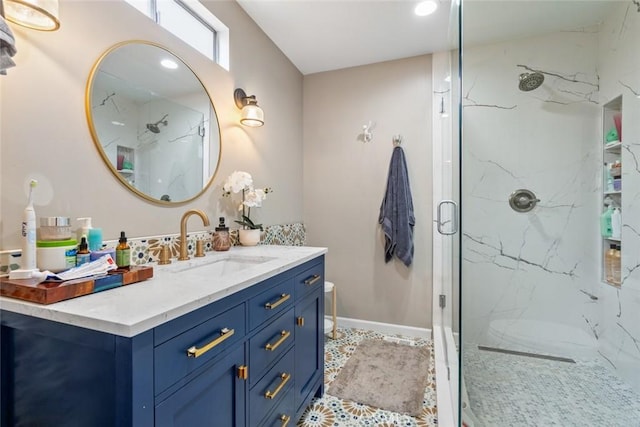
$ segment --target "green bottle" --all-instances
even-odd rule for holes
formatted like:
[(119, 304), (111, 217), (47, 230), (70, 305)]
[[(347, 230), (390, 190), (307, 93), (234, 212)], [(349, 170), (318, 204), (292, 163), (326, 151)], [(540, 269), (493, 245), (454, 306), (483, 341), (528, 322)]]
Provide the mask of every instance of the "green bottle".
[(601, 233), (603, 237), (608, 238), (612, 236), (612, 217), (613, 209), (610, 204), (607, 209), (601, 216)]
[(121, 231), (120, 240), (119, 238), (119, 243), (116, 247), (116, 265), (120, 268), (126, 268), (130, 266), (130, 247), (127, 243), (127, 239), (124, 231)]

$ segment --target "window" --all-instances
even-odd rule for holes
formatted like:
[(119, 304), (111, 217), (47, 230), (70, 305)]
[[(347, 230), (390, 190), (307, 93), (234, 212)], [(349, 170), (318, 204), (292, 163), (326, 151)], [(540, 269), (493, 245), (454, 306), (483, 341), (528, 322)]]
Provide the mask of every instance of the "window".
[(229, 69), (229, 29), (197, 0), (124, 0), (128, 3), (152, 19), (164, 28), (224, 68)]

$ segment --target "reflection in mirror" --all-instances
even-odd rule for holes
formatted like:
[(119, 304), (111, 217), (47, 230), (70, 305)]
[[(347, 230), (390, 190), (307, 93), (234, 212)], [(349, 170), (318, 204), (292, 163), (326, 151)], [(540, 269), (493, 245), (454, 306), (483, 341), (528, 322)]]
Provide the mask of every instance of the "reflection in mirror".
[(199, 79), (185, 63), (166, 49), (148, 42), (123, 42), (111, 48), (99, 59), (92, 72), (87, 87), (86, 101), (87, 117), (92, 136), (101, 155), (116, 177), (135, 193), (146, 199), (163, 204), (185, 202), (198, 196), (210, 185), (218, 165), (220, 154), (220, 134), (216, 113), (209, 96)]

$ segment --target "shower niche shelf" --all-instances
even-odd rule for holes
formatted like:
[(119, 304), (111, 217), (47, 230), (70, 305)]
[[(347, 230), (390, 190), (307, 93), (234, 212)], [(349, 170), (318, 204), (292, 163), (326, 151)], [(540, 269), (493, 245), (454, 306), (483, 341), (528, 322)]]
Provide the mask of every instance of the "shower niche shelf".
[[(602, 107), (602, 181), (602, 191), (600, 217), (605, 213), (610, 205), (619, 208), (622, 215), (622, 192), (624, 188), (622, 184), (622, 131), (621, 127), (622, 109), (622, 96), (618, 96), (607, 103)], [(621, 261), (622, 239), (621, 233), (619, 236), (602, 236), (601, 253), (601, 280), (605, 283), (617, 287), (621, 287)]]

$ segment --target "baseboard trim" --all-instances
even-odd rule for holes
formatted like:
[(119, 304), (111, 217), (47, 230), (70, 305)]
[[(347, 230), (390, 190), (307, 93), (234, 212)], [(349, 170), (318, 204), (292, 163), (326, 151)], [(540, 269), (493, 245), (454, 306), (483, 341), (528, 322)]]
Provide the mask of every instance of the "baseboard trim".
[[(416, 338), (431, 338), (432, 334), (431, 329), (385, 323), (356, 319), (341, 317), (337, 317), (337, 326), (345, 328), (353, 328), (371, 330), (385, 334), (396, 334)], [(331, 319), (331, 316), (325, 316), (326, 318)]]

